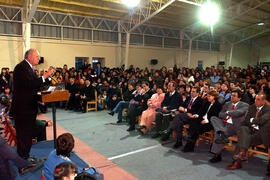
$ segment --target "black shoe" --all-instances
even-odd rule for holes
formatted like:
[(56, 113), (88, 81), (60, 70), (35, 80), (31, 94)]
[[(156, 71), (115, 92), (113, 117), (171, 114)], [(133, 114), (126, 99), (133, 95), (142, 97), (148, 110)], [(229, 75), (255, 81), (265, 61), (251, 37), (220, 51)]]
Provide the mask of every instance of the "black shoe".
[(115, 123), (122, 123), (122, 120), (119, 120)]
[(135, 130), (135, 126), (131, 126), (126, 130), (129, 131), (134, 131)]
[(160, 133), (157, 132), (155, 133), (150, 137), (155, 138), (156, 138), (160, 136)]
[(215, 154), (215, 156), (208, 161), (211, 163), (216, 163), (222, 161), (222, 157), (221, 154)]
[(182, 148), (182, 152), (186, 153), (187, 152), (194, 152), (194, 150), (195, 144), (190, 142), (187, 142), (183, 149)]
[(144, 131), (143, 133), (142, 129), (146, 129), (146, 126), (138, 126), (140, 127), (136, 128), (138, 132), (142, 135), (144, 135)]
[(34, 163), (38, 162), (38, 160), (35, 156), (31, 156), (26, 159), (29, 163)]
[(229, 141), (227, 137), (223, 131), (219, 131), (218, 133), (217, 131), (218, 136), (216, 140), (215, 139), (215, 143), (220, 144), (225, 144), (229, 143)]
[(114, 114), (114, 112), (112, 111), (108, 113), (109, 115), (113, 116)]
[(37, 160), (31, 159), (28, 158), (28, 162), (29, 162), (27, 166), (23, 167), (18, 169), (20, 175), (23, 175), (27, 173), (28, 172), (33, 171), (37, 169), (42, 166), (46, 159)]
[(165, 141), (169, 139), (170, 138), (170, 134), (171, 134), (169, 130), (166, 130), (162, 132), (161, 135), (162, 136), (161, 139), (163, 141)]
[(182, 141), (178, 141), (173, 145), (173, 149), (176, 149), (182, 146)]

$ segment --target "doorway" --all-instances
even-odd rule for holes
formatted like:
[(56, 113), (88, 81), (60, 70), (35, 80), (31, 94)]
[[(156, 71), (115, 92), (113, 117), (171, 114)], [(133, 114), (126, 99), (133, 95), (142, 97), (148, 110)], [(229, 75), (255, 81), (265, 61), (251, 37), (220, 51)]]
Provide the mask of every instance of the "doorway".
[(98, 63), (100, 63), (102, 68), (103, 67), (105, 66), (105, 58), (103, 57), (93, 57), (92, 60), (92, 67), (95, 69), (96, 68)]
[(87, 61), (87, 65), (89, 62), (89, 57), (75, 57), (75, 67), (76, 71), (77, 71), (82, 68), (82, 67), (84, 63), (84, 61)]

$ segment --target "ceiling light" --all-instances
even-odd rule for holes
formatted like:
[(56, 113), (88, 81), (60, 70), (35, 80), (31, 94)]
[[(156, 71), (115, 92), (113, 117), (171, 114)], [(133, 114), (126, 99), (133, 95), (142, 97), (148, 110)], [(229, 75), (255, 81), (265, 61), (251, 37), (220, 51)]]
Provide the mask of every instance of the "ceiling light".
[(262, 26), (266, 23), (263, 22), (261, 22), (256, 25)]
[(202, 5), (200, 11), (199, 15), (200, 19), (200, 21), (204, 24), (212, 26), (219, 20), (220, 12), (219, 7), (215, 4), (209, 1), (208, 2)]
[(124, 4), (130, 8), (136, 7), (140, 2), (140, 0), (121, 0), (123, 4)]

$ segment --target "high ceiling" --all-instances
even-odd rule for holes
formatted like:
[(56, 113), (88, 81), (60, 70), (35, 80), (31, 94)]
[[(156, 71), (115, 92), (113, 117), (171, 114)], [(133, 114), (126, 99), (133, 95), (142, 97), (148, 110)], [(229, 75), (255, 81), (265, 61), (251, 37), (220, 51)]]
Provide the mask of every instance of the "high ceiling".
[[(121, 0), (41, 0), (37, 8), (40, 9), (76, 14), (98, 17), (129, 21), (131, 17), (141, 18), (137, 23), (146, 18), (145, 16), (149, 16), (161, 7), (169, 3), (167, 7), (155, 15), (144, 23), (149, 24), (156, 25), (200, 33), (205, 32), (208, 28), (198, 23), (198, 15), (199, 6), (187, 3), (188, 2), (193, 2), (201, 4), (206, 0), (182, 0), (178, 1), (162, 0), (141, 0), (140, 7), (132, 11), (122, 4)], [(236, 34), (238, 37), (237, 41), (248, 37), (257, 38), (261, 36), (266, 37), (270, 32), (270, 26), (268, 22), (270, 21), (270, 0), (212, 0), (221, 6), (222, 12), (221, 19), (214, 29), (214, 33), (221, 35)], [(0, 0), (0, 4), (23, 7), (26, 2), (22, 0)], [(257, 24), (264, 21), (265, 25), (259, 27)], [(255, 34), (260, 33), (258, 36)]]

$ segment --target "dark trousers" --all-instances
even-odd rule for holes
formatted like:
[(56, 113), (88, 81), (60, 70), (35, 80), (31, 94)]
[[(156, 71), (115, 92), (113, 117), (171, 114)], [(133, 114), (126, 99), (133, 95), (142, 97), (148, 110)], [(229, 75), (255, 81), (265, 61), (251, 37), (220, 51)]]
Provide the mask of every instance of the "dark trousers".
[(27, 159), (29, 156), (29, 154), (32, 144), (33, 129), (35, 124), (36, 119), (36, 115), (35, 114), (33, 115), (16, 115), (15, 118), (15, 123), (17, 142), (17, 151), (20, 157)]
[(75, 99), (75, 95), (74, 94), (70, 94), (69, 100), (67, 104), (67, 108), (72, 109), (76, 108), (75, 107), (76, 100)]
[(41, 141), (45, 141), (46, 139), (46, 126), (40, 125), (35, 125), (33, 129), (33, 134), (32, 138), (34, 139), (36, 138), (38, 142)]
[(156, 109), (156, 113), (155, 117), (156, 127), (155, 126), (154, 131), (159, 132), (164, 130), (168, 128), (169, 126), (169, 124), (172, 119), (172, 118), (169, 112), (164, 112), (161, 108), (157, 108), (159, 109)]
[(74, 109), (77, 110), (81, 110), (81, 99), (79, 94), (78, 96), (74, 96)]
[(198, 138), (199, 135), (205, 133), (203, 132), (207, 132), (214, 129), (213, 128), (213, 127), (211, 123), (201, 124), (199, 120), (198, 122), (198, 119), (193, 119), (195, 120), (189, 121), (190, 126), (189, 129), (189, 140), (191, 140), (194, 144)]
[(183, 126), (186, 124), (188, 124), (189, 120), (193, 120), (189, 118), (186, 114), (187, 113), (180, 113), (176, 115), (173, 120), (171, 125), (171, 129), (176, 131), (177, 138), (180, 142), (182, 140), (182, 136), (183, 132), (182, 133), (183, 129)]
[(142, 114), (143, 110), (143, 107), (139, 105), (135, 104), (129, 104), (129, 106), (127, 114), (128, 121), (130, 126), (135, 126), (136, 122), (136, 117)]
[(11, 180), (15, 179), (15, 175), (16, 173), (9, 163), (9, 160), (13, 161), (18, 168), (23, 168), (21, 167), (27, 166), (28, 162), (20, 157), (6, 142), (0, 135), (0, 179), (3, 180)]
[(235, 153), (238, 153), (240, 150), (241, 149), (246, 151), (250, 146), (254, 146), (262, 144), (269, 148), (270, 139), (270, 123), (268, 123), (262, 127), (261, 126), (259, 130), (256, 130), (250, 127), (246, 126), (241, 126), (239, 129), (237, 134), (238, 140), (237, 148)]

